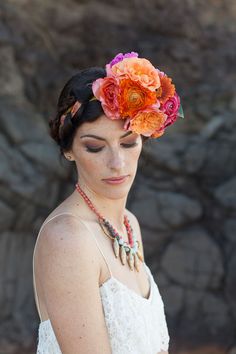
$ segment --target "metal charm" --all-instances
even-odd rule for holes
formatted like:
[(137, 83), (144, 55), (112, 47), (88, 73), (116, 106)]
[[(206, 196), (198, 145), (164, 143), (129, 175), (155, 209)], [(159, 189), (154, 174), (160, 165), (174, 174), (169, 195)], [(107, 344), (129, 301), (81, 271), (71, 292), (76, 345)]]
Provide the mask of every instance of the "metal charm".
[(140, 267), (139, 259), (136, 252), (134, 255), (134, 266), (135, 268), (139, 273)]
[(113, 245), (113, 250), (116, 258), (118, 258), (119, 254), (119, 244), (116, 238), (114, 238)]
[(122, 244), (120, 247), (120, 258), (123, 265), (125, 265), (127, 260), (127, 258), (125, 248)]
[(132, 271), (134, 270), (134, 257), (131, 251), (130, 252), (128, 256), (128, 262), (129, 266)]

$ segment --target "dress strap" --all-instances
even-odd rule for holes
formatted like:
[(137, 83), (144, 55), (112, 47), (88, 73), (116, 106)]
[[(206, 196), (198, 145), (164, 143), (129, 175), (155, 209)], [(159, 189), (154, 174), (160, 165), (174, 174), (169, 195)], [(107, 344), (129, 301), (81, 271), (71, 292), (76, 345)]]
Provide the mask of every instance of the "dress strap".
[(89, 225), (89, 224), (82, 220), (81, 217), (75, 216), (80, 219), (81, 223), (85, 226), (91, 235), (94, 239), (97, 246), (99, 250), (102, 255), (107, 266), (111, 277), (112, 277), (112, 272), (109, 266), (108, 261), (107, 261), (105, 256), (95, 236), (93, 231)]
[(92, 229), (91, 228), (86, 222), (82, 220), (82, 218), (76, 215), (69, 212), (64, 212), (56, 215), (45, 221), (40, 228), (35, 244), (33, 254), (33, 282), (34, 294), (36, 302), (37, 309), (41, 322), (42, 320), (39, 304), (36, 286), (35, 276), (34, 267), (34, 259), (35, 251), (40, 235), (41, 232), (44, 226), (49, 222), (55, 218), (61, 215), (67, 214), (71, 215), (80, 220), (80, 221), (87, 229), (94, 239), (96, 244), (104, 259), (110, 273), (111, 278), (112, 277), (112, 273), (108, 263), (104, 254), (100, 246), (99, 245), (97, 240)]

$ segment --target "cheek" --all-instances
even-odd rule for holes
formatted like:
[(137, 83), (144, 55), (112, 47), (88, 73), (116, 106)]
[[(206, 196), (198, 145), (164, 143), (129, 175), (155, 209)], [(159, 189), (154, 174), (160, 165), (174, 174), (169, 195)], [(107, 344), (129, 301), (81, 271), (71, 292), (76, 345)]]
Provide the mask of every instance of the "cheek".
[(125, 151), (125, 155), (126, 163), (131, 166), (137, 166), (138, 161), (141, 153), (142, 147), (142, 145), (140, 145), (136, 147), (132, 149), (133, 148), (128, 149)]
[(83, 173), (89, 174), (94, 173), (94, 171), (98, 172), (99, 168), (99, 166), (101, 167), (102, 162), (101, 155), (99, 158), (98, 154), (91, 154), (91, 156), (87, 153), (86, 155), (80, 156), (79, 163), (79, 168), (83, 170), (85, 172)]
[(141, 137), (139, 143), (133, 150), (133, 155), (138, 159), (141, 153), (142, 149), (142, 142)]

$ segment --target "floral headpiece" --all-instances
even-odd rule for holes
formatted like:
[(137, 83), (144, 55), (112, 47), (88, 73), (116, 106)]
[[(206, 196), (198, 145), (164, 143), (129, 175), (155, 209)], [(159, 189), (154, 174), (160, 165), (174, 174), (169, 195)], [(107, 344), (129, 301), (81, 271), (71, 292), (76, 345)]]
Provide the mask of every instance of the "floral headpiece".
[(100, 78), (93, 82), (92, 89), (95, 97), (100, 101), (105, 114), (111, 119), (124, 119), (124, 129), (132, 131), (145, 136), (156, 138), (162, 135), (166, 127), (174, 123), (178, 117), (184, 117), (180, 99), (171, 78), (170, 78), (163, 72), (156, 68), (146, 59), (142, 58), (138, 58), (138, 53), (133, 52), (124, 54), (120, 53), (106, 66), (107, 77)]
[[(178, 117), (184, 118), (183, 110), (180, 103), (180, 99), (171, 78), (161, 71), (153, 66), (147, 59), (138, 57), (138, 53), (133, 52), (124, 54), (120, 53), (106, 66), (106, 77), (97, 79), (92, 84), (92, 89), (94, 96), (91, 100), (96, 99), (100, 101), (104, 112), (109, 119), (124, 119), (124, 129), (129, 130), (148, 137), (157, 138), (164, 134), (165, 128), (175, 122)], [(73, 117), (76, 113), (81, 105), (77, 100), (74, 105), (68, 110)], [(64, 122), (65, 114), (61, 118), (61, 125)]]

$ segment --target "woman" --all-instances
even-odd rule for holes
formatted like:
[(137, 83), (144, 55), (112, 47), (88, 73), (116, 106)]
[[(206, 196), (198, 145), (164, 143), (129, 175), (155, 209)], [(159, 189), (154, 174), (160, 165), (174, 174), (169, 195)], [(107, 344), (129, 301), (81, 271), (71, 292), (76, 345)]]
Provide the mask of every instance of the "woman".
[(62, 90), (58, 102), (58, 110), (55, 119), (50, 121), (51, 135), (58, 144), (62, 155), (75, 163), (78, 177), (74, 192), (56, 208), (46, 219), (40, 229), (34, 251), (33, 266), (35, 299), (40, 319), (37, 353), (42, 354), (102, 354), (147, 354), (168, 353), (169, 338), (162, 299), (150, 270), (145, 262), (141, 234), (138, 220), (126, 207), (128, 194), (134, 180), (143, 143), (146, 139), (160, 137), (164, 132), (166, 127), (174, 122), (180, 114), (180, 102), (174, 86), (167, 75), (155, 68), (148, 60), (138, 57), (137, 53), (132, 52), (124, 55), (120, 52), (105, 68), (91, 68), (81, 71), (70, 79)]

